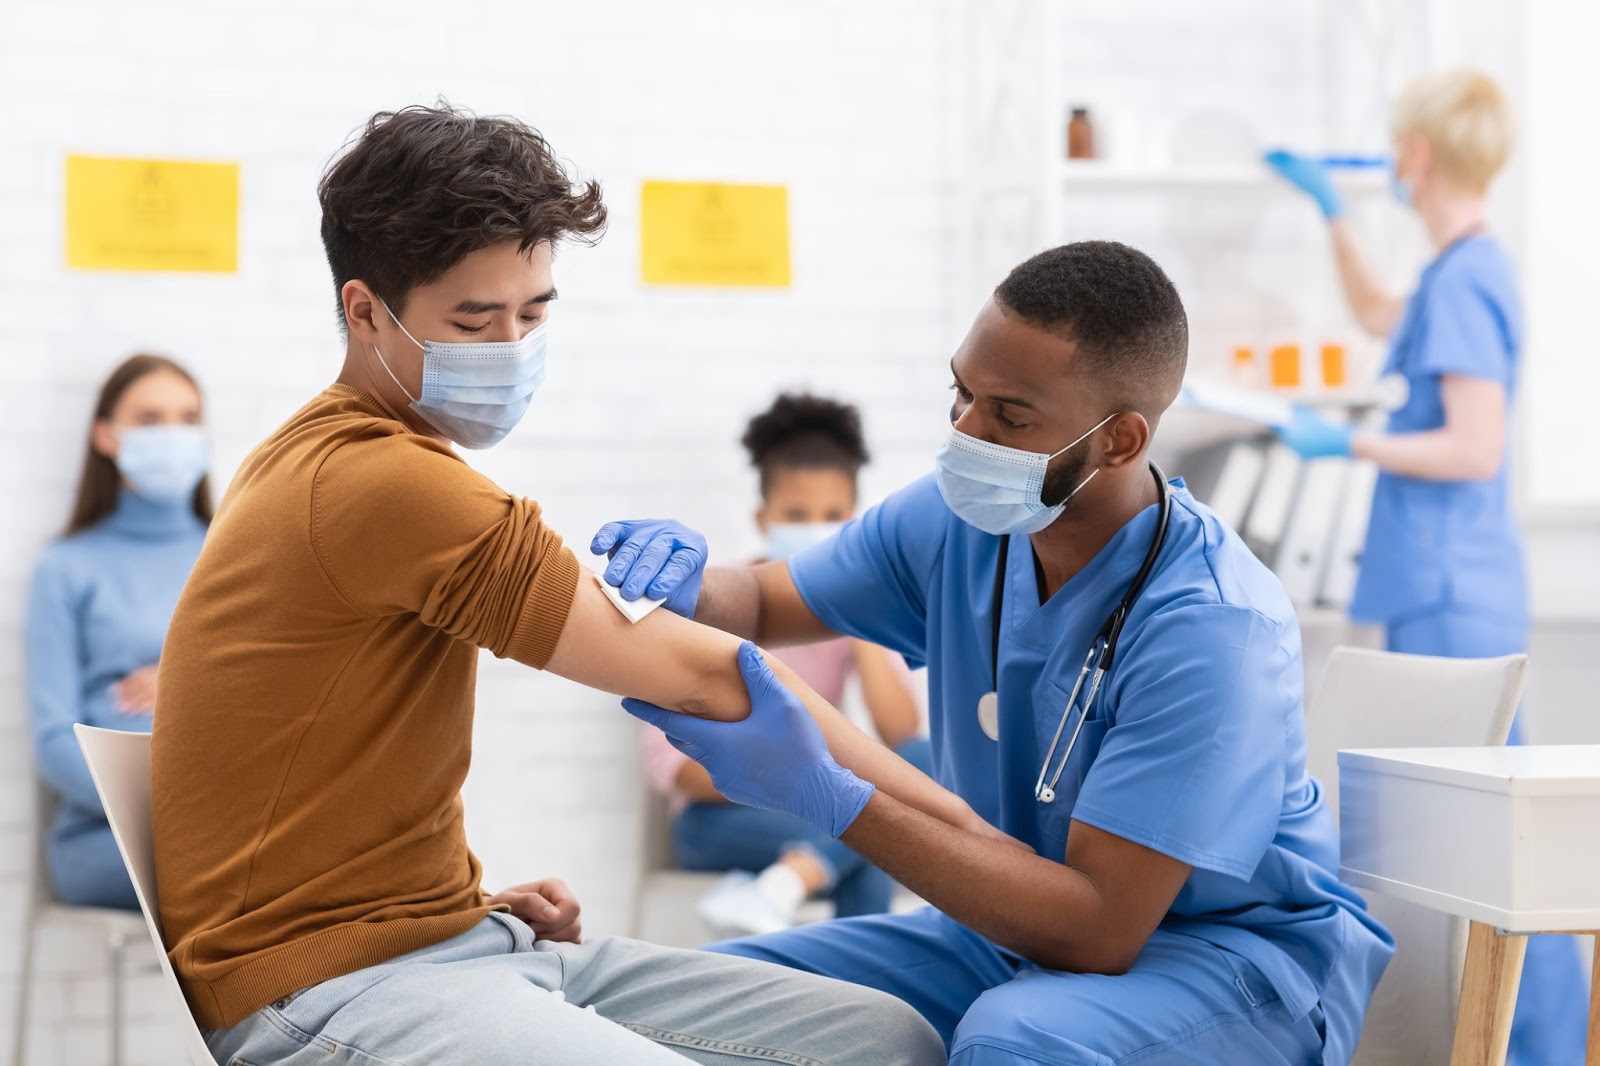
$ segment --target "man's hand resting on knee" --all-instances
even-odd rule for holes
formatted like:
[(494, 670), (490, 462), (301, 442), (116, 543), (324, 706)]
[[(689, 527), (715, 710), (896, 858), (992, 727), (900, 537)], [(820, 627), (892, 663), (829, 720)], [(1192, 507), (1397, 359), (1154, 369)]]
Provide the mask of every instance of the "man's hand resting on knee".
[(540, 940), (581, 943), (581, 906), (571, 891), (561, 880), (551, 878), (516, 886), (486, 897), (486, 903), (493, 906), (506, 905), (512, 915), (527, 924)]

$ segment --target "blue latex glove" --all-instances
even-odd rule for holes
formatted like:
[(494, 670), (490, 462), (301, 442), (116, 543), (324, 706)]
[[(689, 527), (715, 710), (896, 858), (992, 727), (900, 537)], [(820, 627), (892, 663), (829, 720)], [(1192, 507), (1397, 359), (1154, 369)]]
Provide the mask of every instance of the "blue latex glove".
[(597, 532), (590, 545), (594, 554), (609, 554), (611, 561), (603, 575), (605, 582), (619, 589), (624, 600), (632, 601), (644, 596), (654, 599), (664, 598), (666, 608), (685, 618), (692, 618), (697, 604), (708, 554), (706, 539), (699, 533), (673, 520), (632, 520), (608, 523)]
[(753, 705), (749, 717), (739, 722), (719, 722), (668, 711), (641, 700), (625, 699), (622, 706), (635, 717), (662, 730), (674, 747), (706, 768), (719, 792), (734, 803), (797, 816), (836, 838), (847, 830), (861, 812), (876, 788), (837, 764), (810, 712), (773, 674), (758, 647), (747, 641), (738, 650), (738, 664)]
[(1317, 161), (1280, 149), (1267, 152), (1263, 161), (1281, 176), (1314, 199), (1325, 217), (1331, 221), (1343, 212), (1343, 203), (1324, 166)]
[(1329, 457), (1349, 457), (1351, 453), (1353, 430), (1350, 426), (1331, 423), (1311, 407), (1299, 406), (1295, 410), (1291, 424), (1276, 431), (1279, 439), (1306, 460)]

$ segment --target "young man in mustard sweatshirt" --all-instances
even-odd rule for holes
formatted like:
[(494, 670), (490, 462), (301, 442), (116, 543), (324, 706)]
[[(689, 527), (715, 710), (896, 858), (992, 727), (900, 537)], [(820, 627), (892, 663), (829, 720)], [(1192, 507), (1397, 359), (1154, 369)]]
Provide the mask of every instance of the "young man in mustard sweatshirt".
[[(220, 1064), (664, 1064), (672, 1061), (908, 1064), (944, 1061), (937, 1033), (905, 1004), (885, 994), (749, 960), (667, 949), (616, 939), (581, 941), (577, 903), (557, 880), (486, 895), (464, 833), (460, 788), (468, 770), (478, 649), (686, 713), (736, 720), (787, 684), (807, 702), (832, 753), (825, 770), (851, 787), (818, 789), (817, 820), (840, 832), (877, 787), (950, 822), (987, 829), (970, 808), (865, 736), (754, 646), (661, 610), (630, 626), (542, 519), (537, 503), (510, 495), (462, 461), (451, 446), (492, 447), (519, 422), (542, 381), (554, 289), (551, 254), (562, 239), (597, 239), (606, 218), (598, 186), (571, 182), (538, 132), (511, 118), (481, 118), (455, 109), (415, 107), (377, 115), (321, 180), (322, 231), (347, 343), (342, 372), (247, 457), (226, 494), (168, 632), (153, 740), (154, 829), (163, 929), (190, 1004)], [(684, 541), (669, 576), (699, 571), (704, 545)], [(697, 578), (675, 593), (693, 603)]]

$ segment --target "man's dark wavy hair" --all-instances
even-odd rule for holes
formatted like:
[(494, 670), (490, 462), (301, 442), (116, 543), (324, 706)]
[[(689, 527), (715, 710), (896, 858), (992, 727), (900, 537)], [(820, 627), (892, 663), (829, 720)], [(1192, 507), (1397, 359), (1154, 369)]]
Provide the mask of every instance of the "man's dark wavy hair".
[(523, 253), (541, 243), (557, 244), (565, 240), (597, 241), (605, 229), (606, 211), (598, 182), (574, 183), (539, 132), (511, 116), (479, 116), (443, 102), (437, 107), (414, 106), (376, 114), (326, 170), (317, 189), (322, 210), (321, 235), (338, 296), (349, 279), (361, 279), (399, 315), (412, 288), (435, 281), (473, 251), (514, 240)]

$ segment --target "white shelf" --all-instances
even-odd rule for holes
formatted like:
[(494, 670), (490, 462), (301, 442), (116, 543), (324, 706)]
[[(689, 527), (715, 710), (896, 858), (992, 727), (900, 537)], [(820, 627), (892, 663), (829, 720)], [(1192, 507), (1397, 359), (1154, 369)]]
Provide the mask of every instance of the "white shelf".
[[(1060, 181), (1066, 187), (1077, 189), (1133, 189), (1146, 190), (1231, 188), (1245, 190), (1281, 189), (1285, 191), (1295, 191), (1291, 185), (1264, 165), (1247, 164), (1195, 166), (1140, 167), (1099, 160), (1064, 160), (1057, 164)], [(1335, 172), (1334, 182), (1340, 190), (1355, 193), (1384, 192), (1389, 185), (1387, 172), (1378, 168)]]
[(1282, 398), (1296, 404), (1319, 406), (1362, 408), (1382, 407), (1394, 400), (1386, 392), (1375, 386), (1358, 387), (1348, 386), (1337, 388), (1311, 388), (1263, 390), (1270, 395)]

